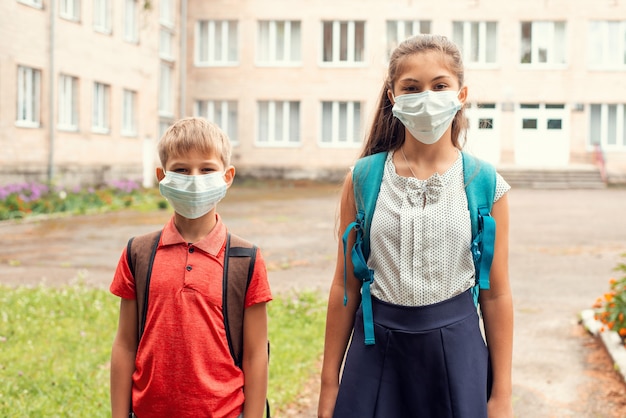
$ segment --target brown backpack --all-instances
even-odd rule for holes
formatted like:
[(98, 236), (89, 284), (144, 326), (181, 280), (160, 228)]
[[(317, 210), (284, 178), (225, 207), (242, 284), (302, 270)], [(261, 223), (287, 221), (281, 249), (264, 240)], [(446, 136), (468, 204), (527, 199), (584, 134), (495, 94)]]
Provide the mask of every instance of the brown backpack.
[[(224, 323), (230, 352), (236, 365), (241, 368), (243, 346), (243, 321), (245, 297), (253, 273), (256, 257), (257, 247), (245, 240), (233, 234), (228, 233), (226, 243), (224, 260), (223, 287), (223, 309)], [(135, 280), (138, 324), (137, 329), (137, 343), (141, 340), (144, 330), (149, 301), (149, 290), (153, 264), (161, 234), (161, 230), (131, 238), (127, 245), (127, 262)]]

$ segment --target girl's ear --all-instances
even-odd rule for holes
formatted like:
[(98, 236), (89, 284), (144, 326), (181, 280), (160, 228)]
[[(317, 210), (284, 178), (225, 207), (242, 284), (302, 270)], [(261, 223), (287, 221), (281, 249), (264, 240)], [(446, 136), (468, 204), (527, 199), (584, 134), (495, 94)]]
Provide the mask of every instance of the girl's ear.
[(234, 180), (235, 174), (235, 167), (231, 165), (225, 169), (224, 178), (225, 181), (227, 185), (227, 188), (231, 186)]
[(467, 98), (468, 93), (468, 89), (467, 86), (463, 86), (460, 90), (458, 96), (459, 100), (462, 105), (465, 105)]
[(388, 99), (389, 99), (392, 104), (392, 105), (396, 103), (395, 102), (393, 92), (392, 90), (388, 89), (387, 92)]
[(157, 167), (156, 170), (156, 175), (157, 179), (159, 182), (165, 177), (165, 173), (162, 167)]

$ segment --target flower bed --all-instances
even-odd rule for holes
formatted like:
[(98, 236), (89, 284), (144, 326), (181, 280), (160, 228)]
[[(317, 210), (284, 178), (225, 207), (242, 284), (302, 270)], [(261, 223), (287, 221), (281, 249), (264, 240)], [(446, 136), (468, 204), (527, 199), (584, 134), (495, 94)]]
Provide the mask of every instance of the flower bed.
[(98, 188), (90, 187), (83, 188), (79, 187), (69, 189), (62, 186), (56, 186), (33, 182), (0, 186), (0, 220), (18, 219), (33, 215), (59, 213), (81, 214), (101, 210), (113, 210), (146, 204), (155, 205), (160, 208), (167, 206), (156, 190), (143, 188), (135, 182), (130, 180), (117, 180)]
[(598, 298), (593, 306), (595, 313), (595, 319), (602, 323), (600, 331), (608, 330), (613, 331), (618, 334), (621, 339), (621, 343), (626, 345), (626, 263), (619, 263), (615, 270), (624, 275), (620, 278), (611, 278), (609, 282), (609, 291), (602, 296)]

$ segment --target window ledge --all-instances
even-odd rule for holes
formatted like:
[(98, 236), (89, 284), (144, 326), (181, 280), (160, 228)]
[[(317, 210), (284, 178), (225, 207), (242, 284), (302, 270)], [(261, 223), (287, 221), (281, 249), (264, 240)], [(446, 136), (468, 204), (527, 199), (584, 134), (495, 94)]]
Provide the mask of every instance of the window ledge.
[(29, 121), (23, 120), (19, 120), (15, 121), (15, 127), (25, 128), (36, 129), (41, 127), (41, 126), (40, 122)]

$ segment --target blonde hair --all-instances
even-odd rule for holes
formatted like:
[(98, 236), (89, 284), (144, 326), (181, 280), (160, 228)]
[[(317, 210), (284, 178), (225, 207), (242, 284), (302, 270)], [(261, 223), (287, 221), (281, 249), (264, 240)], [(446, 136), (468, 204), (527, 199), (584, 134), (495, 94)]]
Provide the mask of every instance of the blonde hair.
[(223, 163), (225, 168), (230, 166), (230, 162), (232, 150), (231, 144), (227, 135), (215, 124), (203, 118), (197, 117), (187, 117), (179, 120), (169, 127), (158, 142), (158, 153), (163, 168), (165, 168), (168, 159), (174, 157), (178, 157), (193, 151), (205, 154), (209, 154), (213, 153), (220, 157)]
[[(445, 60), (449, 70), (456, 76), (460, 89), (464, 84), (464, 67), (461, 54), (457, 46), (445, 36), (424, 34), (410, 37), (399, 44), (391, 54), (386, 78), (382, 86), (375, 115), (366, 142), (362, 151), (361, 157), (384, 151), (396, 150), (401, 146), (404, 140), (404, 126), (392, 113), (392, 104), (388, 96), (388, 90), (393, 91), (394, 84), (405, 62), (405, 58), (415, 54), (432, 51), (440, 53)], [(467, 120), (462, 107), (457, 113), (452, 123), (452, 142), (455, 147), (462, 148), (459, 140), (467, 128)]]

